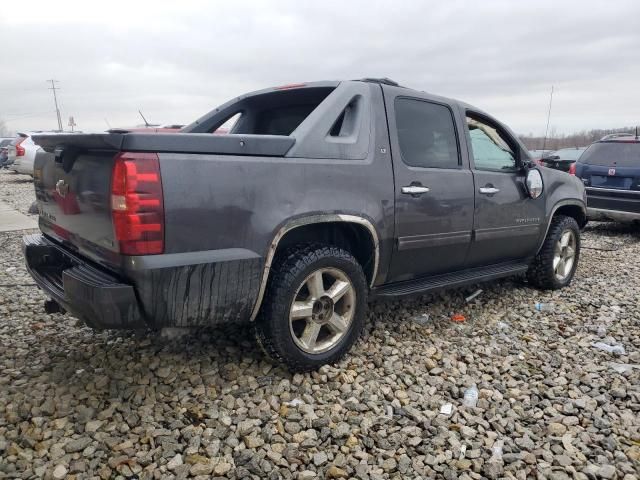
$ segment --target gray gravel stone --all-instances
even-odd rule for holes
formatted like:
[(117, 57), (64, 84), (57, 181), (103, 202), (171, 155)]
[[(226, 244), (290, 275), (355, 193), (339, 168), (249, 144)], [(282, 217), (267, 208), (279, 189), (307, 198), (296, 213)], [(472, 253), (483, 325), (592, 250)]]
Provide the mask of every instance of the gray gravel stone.
[(53, 479), (57, 480), (61, 480), (65, 478), (67, 474), (68, 470), (67, 469), (64, 465), (57, 465), (54, 469), (52, 473), (52, 475)]
[(79, 438), (70, 440), (69, 442), (65, 444), (64, 449), (67, 453), (72, 453), (79, 452), (85, 449), (91, 442), (91, 438), (85, 437), (81, 437)]

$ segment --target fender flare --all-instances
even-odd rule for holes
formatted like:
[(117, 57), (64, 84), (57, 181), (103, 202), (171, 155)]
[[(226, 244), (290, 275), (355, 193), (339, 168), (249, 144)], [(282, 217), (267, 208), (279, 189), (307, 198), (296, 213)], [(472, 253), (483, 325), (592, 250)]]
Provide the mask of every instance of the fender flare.
[(273, 238), (268, 248), (257, 298), (250, 317), (250, 321), (254, 321), (262, 303), (272, 263), (279, 243), (284, 236), (293, 229), (310, 224), (340, 222), (357, 224), (365, 227), (369, 232), (373, 241), (374, 255), (374, 263), (371, 278), (370, 287), (372, 287), (376, 277), (379, 265), (379, 238), (376, 230), (371, 221), (361, 216), (349, 214), (319, 214), (298, 218), (287, 223), (281, 227)]
[(569, 199), (565, 200), (562, 200), (556, 203), (552, 209), (545, 229), (544, 234), (541, 239), (540, 243), (536, 251), (536, 256), (544, 244), (546, 238), (552, 221), (555, 214), (558, 209), (565, 206), (575, 206), (580, 207), (584, 214), (586, 219), (586, 213), (587, 211), (585, 203), (580, 200), (576, 199)]

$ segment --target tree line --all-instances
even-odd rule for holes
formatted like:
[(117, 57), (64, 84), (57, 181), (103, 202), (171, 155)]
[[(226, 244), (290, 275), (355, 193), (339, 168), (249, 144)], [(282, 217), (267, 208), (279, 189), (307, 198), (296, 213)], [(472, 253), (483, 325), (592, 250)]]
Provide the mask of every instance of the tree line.
[(543, 145), (546, 150), (557, 150), (561, 148), (581, 147), (585, 147), (606, 135), (614, 133), (629, 133), (634, 134), (637, 127), (622, 127), (624, 128), (606, 129), (599, 129), (585, 130), (570, 134), (558, 134), (554, 127), (547, 138), (537, 136), (520, 134), (519, 137), (529, 150), (538, 149), (543, 149)]

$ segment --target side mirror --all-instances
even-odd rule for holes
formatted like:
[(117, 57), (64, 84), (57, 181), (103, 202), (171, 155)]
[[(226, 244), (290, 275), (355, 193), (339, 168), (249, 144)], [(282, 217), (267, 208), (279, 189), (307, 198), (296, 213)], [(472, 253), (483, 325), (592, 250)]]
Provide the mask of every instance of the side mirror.
[(527, 191), (529, 195), (533, 200), (541, 196), (544, 188), (543, 181), (540, 171), (537, 169), (531, 169), (527, 172), (526, 179), (526, 183)]

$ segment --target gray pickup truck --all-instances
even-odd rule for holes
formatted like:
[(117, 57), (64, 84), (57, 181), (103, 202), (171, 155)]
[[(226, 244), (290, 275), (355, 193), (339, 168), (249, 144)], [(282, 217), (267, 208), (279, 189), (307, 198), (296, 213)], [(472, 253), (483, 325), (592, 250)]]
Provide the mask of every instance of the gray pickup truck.
[[(259, 343), (270, 356), (298, 372), (336, 361), (350, 348), (363, 329), (368, 298), (403, 296), (525, 273), (532, 285), (550, 290), (568, 285), (574, 275), (580, 251), (580, 228), (586, 224), (585, 191), (580, 180), (565, 173), (532, 165), (525, 149), (509, 129), (479, 109), (461, 102), (402, 87), (385, 78), (353, 81), (318, 82), (271, 88), (235, 98), (174, 134), (111, 131), (103, 134), (36, 135), (33, 140), (45, 149), (36, 157), (34, 175), (41, 234), (24, 237), (24, 252), (29, 272), (48, 296), (47, 312), (68, 311), (95, 328), (198, 327), (230, 322), (253, 322)], [(229, 134), (213, 134), (220, 126), (232, 124)]]

